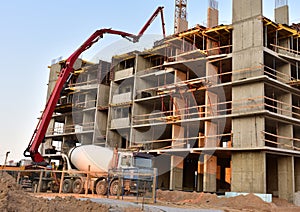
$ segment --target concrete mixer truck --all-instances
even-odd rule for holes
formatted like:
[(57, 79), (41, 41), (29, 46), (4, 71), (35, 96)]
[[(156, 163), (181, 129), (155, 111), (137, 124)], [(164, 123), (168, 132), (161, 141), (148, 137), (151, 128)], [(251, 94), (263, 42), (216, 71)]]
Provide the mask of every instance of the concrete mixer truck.
[[(139, 185), (144, 186), (145, 182), (148, 189), (152, 181), (151, 173), (153, 173), (152, 164), (152, 159), (151, 155), (137, 152), (121, 152), (116, 149), (105, 148), (100, 146), (90, 145), (82, 145), (84, 146), (79, 146), (70, 150), (68, 157), (70, 164), (74, 166), (77, 170), (84, 171), (88, 171), (90, 174), (89, 190), (94, 190), (96, 194), (104, 195), (108, 192), (113, 195), (116, 195), (121, 182), (119, 182), (121, 175), (122, 181), (122, 188), (124, 192), (135, 192), (142, 189), (137, 187), (139, 184), (138, 182), (144, 182)], [(71, 174), (72, 172), (66, 176), (65, 176), (62, 189), (64, 193), (83, 193), (85, 185), (87, 179), (85, 175)]]
[[(62, 193), (84, 193), (86, 188), (87, 190), (100, 195), (104, 195), (108, 193), (112, 195), (116, 195), (121, 192), (132, 193), (139, 193), (152, 190), (152, 183), (155, 177), (154, 170), (152, 167), (152, 156), (141, 152), (119, 151), (116, 148), (112, 149), (94, 145), (83, 145), (71, 149), (68, 155), (62, 154), (54, 154), (44, 155), (45, 160), (50, 164), (53, 160), (58, 160), (61, 165), (60, 170), (65, 170), (63, 180), (60, 174), (55, 180), (53, 177), (44, 177), (40, 191), (52, 190), (54, 192), (58, 191), (59, 185), (56, 183), (62, 181)], [(37, 184), (39, 180), (37, 177), (33, 182), (33, 185)]]

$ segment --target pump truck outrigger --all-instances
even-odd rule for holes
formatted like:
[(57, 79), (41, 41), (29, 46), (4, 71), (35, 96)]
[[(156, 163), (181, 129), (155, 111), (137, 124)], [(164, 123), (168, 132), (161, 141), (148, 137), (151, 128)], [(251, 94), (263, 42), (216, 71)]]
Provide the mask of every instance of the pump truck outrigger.
[(54, 111), (62, 90), (65, 84), (68, 80), (73, 71), (73, 66), (76, 61), (82, 53), (88, 49), (106, 34), (120, 35), (120, 36), (129, 40), (134, 43), (139, 41), (142, 36), (146, 30), (158, 15), (160, 13), (161, 17), (163, 36), (165, 39), (165, 26), (163, 14), (163, 7), (158, 7), (137, 35), (121, 31), (106, 28), (98, 30), (91, 35), (76, 51), (65, 60), (63, 64), (54, 88), (48, 100), (37, 125), (36, 129), (35, 129), (28, 146), (24, 152), (24, 157), (31, 157), (33, 162), (40, 165), (46, 165), (47, 163), (44, 158), (39, 151), (39, 148), (44, 139), (46, 132)]

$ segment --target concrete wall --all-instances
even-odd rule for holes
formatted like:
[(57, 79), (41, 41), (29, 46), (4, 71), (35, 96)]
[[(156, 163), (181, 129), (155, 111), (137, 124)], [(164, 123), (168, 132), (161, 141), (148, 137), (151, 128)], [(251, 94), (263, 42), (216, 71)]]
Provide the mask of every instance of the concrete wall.
[(110, 87), (106, 85), (100, 84), (98, 88), (97, 102), (97, 106), (108, 106), (109, 96), (109, 91)]
[(275, 16), (275, 22), (283, 24), (285, 24), (289, 25), (289, 9), (288, 5), (283, 5), (285, 6), (280, 6), (282, 7), (275, 8), (274, 12)]
[(152, 67), (152, 66), (151, 62), (142, 57), (143, 56), (137, 55), (136, 60), (136, 70), (137, 72), (140, 71), (147, 69), (151, 67)]
[(238, 192), (266, 193), (266, 154), (263, 152), (242, 152), (238, 153), (232, 153), (232, 176), (231, 191)]
[(116, 81), (122, 79), (127, 78), (133, 75), (133, 67), (132, 67), (130, 68), (129, 68), (121, 70), (115, 72), (115, 76), (114, 80)]
[(261, 132), (265, 129), (265, 118), (261, 116), (254, 116), (252, 117), (247, 117), (233, 118), (232, 122), (233, 138), (233, 147), (251, 148), (256, 147), (261, 147), (265, 145)]
[(233, 23), (236, 22), (237, 22), (254, 17), (259, 16), (262, 14), (262, 0), (250, 0), (252, 1), (246, 0), (233, 0), (232, 15), (232, 19)]
[(106, 146), (111, 147), (116, 147), (116, 145), (119, 147), (121, 147), (121, 137), (118, 132), (110, 130), (108, 130), (107, 135)]
[(111, 121), (111, 128), (116, 128), (129, 127), (130, 123), (130, 119), (128, 116), (127, 118), (123, 118), (113, 119)]
[(118, 104), (122, 103), (131, 102), (132, 98), (132, 92), (128, 92), (128, 93), (117, 94), (113, 95), (112, 100), (112, 104)]
[(106, 135), (107, 126), (107, 122), (108, 116), (107, 111), (97, 111), (96, 114), (94, 130), (93, 144), (97, 144), (95, 143), (100, 144), (104, 146), (105, 145), (105, 141), (104, 139)]

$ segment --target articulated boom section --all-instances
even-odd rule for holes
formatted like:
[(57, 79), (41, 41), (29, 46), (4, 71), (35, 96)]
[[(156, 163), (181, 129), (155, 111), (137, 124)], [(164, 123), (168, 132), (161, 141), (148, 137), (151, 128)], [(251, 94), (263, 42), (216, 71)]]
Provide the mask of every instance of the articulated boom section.
[[(125, 32), (108, 29), (102, 29), (97, 31), (91, 35), (87, 41), (81, 46), (65, 61), (64, 66), (61, 70), (54, 88), (50, 97), (43, 112), (39, 122), (35, 130), (29, 145), (27, 149), (25, 150), (24, 155), (26, 156), (30, 156), (34, 162), (42, 162), (45, 160), (42, 156), (38, 151), (38, 149), (43, 140), (54, 111), (62, 89), (70, 74), (73, 70), (73, 66), (76, 61), (82, 52), (83, 52), (89, 48), (101, 38), (102, 38), (104, 34), (109, 34), (122, 35), (120, 36), (134, 39), (137, 36)], [(26, 153), (29, 152), (29, 154)]]
[(51, 95), (48, 100), (45, 108), (39, 121), (32, 137), (28, 146), (24, 152), (24, 156), (31, 157), (33, 161), (39, 163), (44, 162), (44, 158), (42, 156), (38, 151), (40, 145), (44, 139), (46, 132), (54, 111), (64, 85), (73, 70), (73, 66), (76, 61), (82, 52), (88, 49), (101, 38), (103, 38), (103, 34), (110, 34), (119, 35), (133, 42), (138, 42), (140, 38), (148, 27), (152, 22), (159, 12), (161, 12), (163, 31), (165, 37), (165, 32), (163, 19), (163, 15), (162, 11), (163, 7), (159, 7), (154, 13), (142, 29), (137, 36), (126, 32), (109, 29), (102, 29), (98, 30), (94, 33), (73, 53), (65, 62), (62, 69), (59, 74), (57, 81)]

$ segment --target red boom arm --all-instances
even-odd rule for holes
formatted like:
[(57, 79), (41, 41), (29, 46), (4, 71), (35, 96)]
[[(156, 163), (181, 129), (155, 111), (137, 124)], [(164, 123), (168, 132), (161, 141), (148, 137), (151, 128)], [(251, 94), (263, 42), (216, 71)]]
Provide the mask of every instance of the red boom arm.
[(41, 143), (42, 143), (45, 136), (46, 132), (54, 111), (64, 85), (73, 70), (73, 65), (80, 55), (83, 52), (89, 48), (101, 38), (102, 38), (104, 34), (112, 34), (119, 35), (132, 41), (133, 42), (138, 42), (140, 38), (160, 11), (161, 13), (163, 32), (165, 38), (165, 31), (163, 19), (163, 15), (162, 11), (163, 7), (159, 7), (154, 13), (139, 33), (138, 36), (125, 32), (109, 29), (102, 29), (98, 30), (94, 33), (65, 61), (64, 66), (60, 72), (54, 88), (46, 104), (45, 108), (39, 121), (32, 137), (28, 146), (24, 152), (24, 156), (31, 157), (33, 161), (39, 163), (44, 161), (44, 159), (38, 150)]

